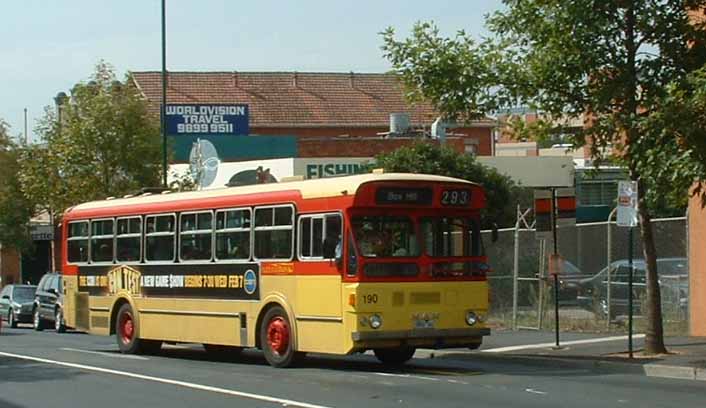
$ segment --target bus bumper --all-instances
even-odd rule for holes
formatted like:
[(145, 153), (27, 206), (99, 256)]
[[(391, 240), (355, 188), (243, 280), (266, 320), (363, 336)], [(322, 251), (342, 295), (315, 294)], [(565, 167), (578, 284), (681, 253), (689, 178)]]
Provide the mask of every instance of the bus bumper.
[(414, 346), (421, 348), (428, 348), (439, 349), (444, 348), (467, 347), (475, 348), (479, 347), (482, 342), (482, 337), (490, 334), (490, 328), (469, 328), (465, 329), (423, 329), (396, 331), (375, 331), (353, 332), (351, 336), (357, 350), (379, 347), (392, 347), (402, 345)]

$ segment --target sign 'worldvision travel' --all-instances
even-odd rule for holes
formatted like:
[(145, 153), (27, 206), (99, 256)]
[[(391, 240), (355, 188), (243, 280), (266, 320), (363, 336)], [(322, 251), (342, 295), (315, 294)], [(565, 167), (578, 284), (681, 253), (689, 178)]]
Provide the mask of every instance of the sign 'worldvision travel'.
[(166, 124), (167, 134), (172, 136), (181, 135), (199, 135), (214, 134), (245, 135), (249, 134), (249, 114), (248, 105), (239, 104), (235, 105), (212, 105), (191, 104), (187, 105), (166, 105)]

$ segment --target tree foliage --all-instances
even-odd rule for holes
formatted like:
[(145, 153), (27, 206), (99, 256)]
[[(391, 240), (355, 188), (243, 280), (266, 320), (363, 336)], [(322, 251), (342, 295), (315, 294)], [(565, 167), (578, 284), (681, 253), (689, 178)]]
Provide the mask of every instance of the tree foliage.
[[(523, 105), (539, 110), (550, 125), (573, 119), (584, 120), (585, 127), (569, 137), (575, 146), (587, 146), (598, 163), (606, 158), (604, 148), (609, 146), (619, 153), (614, 158), (627, 167), (631, 179), (639, 182), (638, 208), (647, 274), (648, 320), (646, 350), (655, 353), (664, 351), (655, 248), (650, 219), (659, 198), (668, 197), (683, 201), (694, 178), (704, 180), (703, 103), (703, 73), (699, 73), (706, 60), (706, 33), (703, 22), (691, 18), (706, 7), (706, 0), (605, 0), (504, 0), (504, 8), (486, 18), (491, 37), (476, 44), (461, 31), (452, 39), (443, 39), (432, 23), (418, 23), (409, 39), (397, 41), (391, 28), (383, 33), (383, 51), (413, 95), (429, 99), (447, 116), (474, 117), (473, 110), (479, 114), (505, 107)], [(538, 132), (552, 127), (539, 125), (531, 129)]]
[(9, 132), (9, 127), (4, 121), (0, 119), (0, 245), (17, 249), (21, 251), (32, 245), (29, 236), (29, 221), (33, 214), (34, 205), (24, 196), (18, 178), (18, 172), (20, 167), (18, 146), (12, 141)]
[(380, 167), (389, 172), (403, 172), (440, 175), (458, 178), (481, 184), (485, 189), (487, 201), (483, 228), (489, 228), (491, 223), (496, 223), (501, 226), (513, 226), (516, 218), (516, 205), (521, 198), (527, 200), (525, 191), (519, 187), (507, 176), (501, 174), (494, 169), (484, 166), (476, 161), (471, 155), (461, 154), (446, 146), (441, 146), (428, 142), (419, 142), (410, 146), (406, 146), (389, 153), (383, 153), (377, 156), (375, 167)]
[(68, 207), (82, 202), (130, 193), (147, 186), (156, 186), (160, 184), (161, 147), (158, 120), (148, 114), (146, 103), (128, 77), (123, 81), (118, 81), (110, 66), (102, 62), (97, 65), (90, 81), (76, 84), (58, 110), (47, 108), (36, 130), (44, 143), (27, 147), (23, 153), (21, 180), (23, 189), (28, 196), (59, 216)]

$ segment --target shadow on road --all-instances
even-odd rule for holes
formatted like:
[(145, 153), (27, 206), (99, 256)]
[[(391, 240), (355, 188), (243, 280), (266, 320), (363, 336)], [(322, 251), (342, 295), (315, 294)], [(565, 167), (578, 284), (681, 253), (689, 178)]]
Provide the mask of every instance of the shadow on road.
[[(2, 382), (7, 383), (30, 383), (35, 382), (62, 380), (86, 374), (87, 373), (77, 369), (56, 366), (4, 356), (0, 356), (0, 371), (2, 374)], [(0, 407), (5, 407), (4, 402), (0, 400)]]

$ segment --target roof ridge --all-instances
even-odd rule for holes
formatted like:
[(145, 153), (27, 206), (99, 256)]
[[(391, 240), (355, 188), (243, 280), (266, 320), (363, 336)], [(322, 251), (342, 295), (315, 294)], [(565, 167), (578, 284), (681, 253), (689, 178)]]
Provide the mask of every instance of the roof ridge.
[[(209, 75), (228, 74), (226, 75), (239, 74), (253, 74), (276, 75), (328, 75), (332, 75), (349, 77), (352, 74), (356, 76), (387, 76), (394, 77), (395, 73), (383, 72), (361, 72), (349, 71), (345, 72), (323, 71), (242, 71), (235, 70), (231, 71), (168, 71), (168, 74), (186, 74)], [(134, 74), (161, 74), (161, 71), (151, 71), (130, 71)]]

